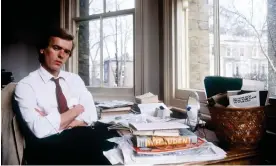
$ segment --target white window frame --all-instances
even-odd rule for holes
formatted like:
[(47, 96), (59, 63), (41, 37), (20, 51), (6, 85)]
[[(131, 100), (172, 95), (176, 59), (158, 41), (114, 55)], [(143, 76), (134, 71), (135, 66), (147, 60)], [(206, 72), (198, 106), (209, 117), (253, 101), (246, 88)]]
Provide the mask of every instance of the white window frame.
[[(177, 71), (177, 64), (175, 64), (177, 50), (183, 54), (184, 54), (183, 58), (188, 59), (188, 53), (184, 50), (188, 51), (189, 47), (188, 41), (187, 39), (186, 44), (183, 45), (185, 49), (179, 49), (174, 45), (179, 38), (176, 39), (175, 37), (181, 34), (176, 34), (177, 30), (176, 28), (177, 24), (176, 9), (180, 9), (181, 4), (182, 2), (182, 11), (178, 11), (182, 16), (182, 18), (185, 24), (183, 27), (182, 34), (188, 34), (188, 0), (176, 0), (178, 5), (173, 5), (174, 0), (163, 0), (163, 23), (164, 45), (164, 67), (165, 71), (164, 76), (164, 100), (166, 104), (181, 108), (186, 108), (187, 102), (189, 95), (193, 92), (197, 92), (199, 97), (201, 118), (206, 120), (210, 118), (209, 110), (206, 106), (206, 97), (205, 90), (191, 89), (177, 89), (179, 82), (180, 81), (176, 79), (178, 74)], [(214, 72), (215, 75), (219, 75), (220, 71), (220, 60), (218, 55), (220, 54), (220, 47), (216, 47), (220, 45), (219, 31), (219, 27), (215, 27), (219, 25), (219, 5), (218, 0), (212, 0), (214, 1), (214, 29), (214, 63), (215, 67)], [(188, 67), (189, 64), (185, 65)], [(188, 69), (185, 71), (189, 71)]]
[[(134, 42), (134, 64), (133, 68), (134, 74), (134, 83), (133, 88), (113, 88), (93, 87), (87, 86), (88, 90), (93, 94), (94, 100), (95, 98), (98, 100), (114, 99), (121, 100), (119, 99), (128, 100), (134, 100), (134, 96), (142, 94), (143, 79), (142, 74), (144, 72), (142, 67), (143, 63), (143, 56), (136, 56), (141, 54), (143, 48), (142, 47), (143, 39), (138, 36), (141, 34), (142, 29), (140, 27), (143, 21), (142, 14), (142, 5), (143, 5), (141, 0), (135, 0), (135, 9), (129, 9), (107, 13), (104, 15), (109, 16), (113, 16), (124, 13), (129, 13), (133, 14), (134, 26), (134, 38), (133, 36)], [(79, 16), (79, 0), (61, 0), (60, 2), (61, 4), (60, 27), (65, 28), (75, 36), (75, 42), (74, 40), (76, 46), (73, 51), (71, 57), (66, 64), (64, 68), (67, 71), (78, 74), (78, 50), (77, 43), (78, 39), (77, 30), (77, 21), (80, 21)], [(83, 19), (89, 19), (94, 16), (88, 16)]]
[[(204, 103), (206, 103), (206, 96), (204, 90), (190, 89), (178, 89), (179, 86), (188, 85), (188, 80), (180, 79), (179, 75), (186, 74), (185, 76), (189, 76), (189, 63), (184, 64), (178, 64), (175, 62), (189, 62), (189, 58), (188, 54), (189, 50), (189, 44), (188, 39), (183, 37), (188, 35), (188, 0), (163, 0), (163, 4), (164, 30), (164, 67), (165, 71), (164, 76), (164, 100), (166, 104), (174, 106), (181, 108), (185, 108), (189, 95), (194, 91), (198, 93), (200, 102), (202, 102), (202, 110), (204, 110)], [(178, 24), (182, 24), (181, 29), (177, 29)], [(179, 68), (181, 69), (181, 73), (177, 73), (178, 69)], [(177, 54), (181, 54), (184, 56), (177, 56)], [(182, 59), (176, 59), (180, 57)]]

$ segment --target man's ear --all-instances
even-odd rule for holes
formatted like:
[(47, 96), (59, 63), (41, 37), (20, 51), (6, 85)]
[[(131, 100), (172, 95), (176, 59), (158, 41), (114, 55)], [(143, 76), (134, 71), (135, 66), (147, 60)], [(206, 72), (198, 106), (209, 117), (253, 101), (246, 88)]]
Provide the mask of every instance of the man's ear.
[(44, 49), (40, 49), (40, 53), (43, 54), (44, 53)]

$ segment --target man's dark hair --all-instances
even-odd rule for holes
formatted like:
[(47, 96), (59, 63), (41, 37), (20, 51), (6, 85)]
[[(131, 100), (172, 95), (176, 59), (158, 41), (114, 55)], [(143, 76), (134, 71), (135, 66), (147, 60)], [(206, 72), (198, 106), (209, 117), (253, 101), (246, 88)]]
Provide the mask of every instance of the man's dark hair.
[[(58, 37), (65, 40), (72, 41), (72, 45), (73, 44), (71, 52), (74, 48), (74, 44), (73, 39), (74, 41), (74, 36), (69, 33), (69, 32), (64, 29), (60, 28), (50, 28), (42, 35), (41, 40), (37, 46), (37, 48), (39, 55), (39, 61), (40, 63), (44, 63), (44, 55), (40, 53), (40, 49), (44, 49), (48, 47), (51, 39), (51, 37)], [(70, 55), (71, 57), (71, 54)]]

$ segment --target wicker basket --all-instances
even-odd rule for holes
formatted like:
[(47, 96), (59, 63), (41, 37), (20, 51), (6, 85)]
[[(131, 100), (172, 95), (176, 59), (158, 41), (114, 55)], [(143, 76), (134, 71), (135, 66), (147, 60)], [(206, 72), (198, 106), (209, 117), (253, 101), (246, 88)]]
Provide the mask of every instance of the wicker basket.
[(264, 131), (265, 118), (264, 107), (240, 108), (227, 108), (213, 107), (209, 107), (210, 115), (211, 113), (212, 122), (215, 126), (215, 132), (220, 142), (230, 149), (253, 149), (257, 147), (263, 135)]

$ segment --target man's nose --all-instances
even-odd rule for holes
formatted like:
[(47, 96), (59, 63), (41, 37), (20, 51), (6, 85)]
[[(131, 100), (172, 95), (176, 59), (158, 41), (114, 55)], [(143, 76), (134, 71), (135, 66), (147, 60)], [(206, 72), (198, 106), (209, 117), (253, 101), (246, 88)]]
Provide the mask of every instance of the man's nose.
[(63, 49), (62, 49), (60, 50), (59, 51), (59, 55), (58, 53), (59, 58), (63, 59), (66, 53), (65, 53)]

